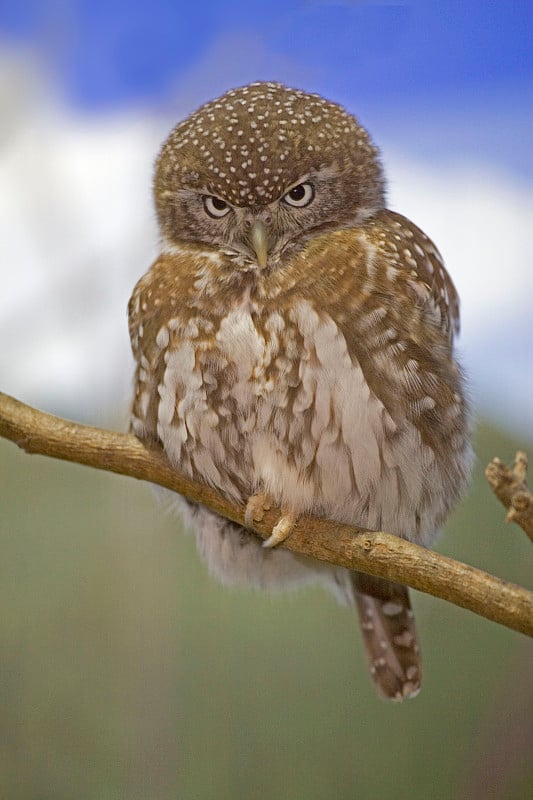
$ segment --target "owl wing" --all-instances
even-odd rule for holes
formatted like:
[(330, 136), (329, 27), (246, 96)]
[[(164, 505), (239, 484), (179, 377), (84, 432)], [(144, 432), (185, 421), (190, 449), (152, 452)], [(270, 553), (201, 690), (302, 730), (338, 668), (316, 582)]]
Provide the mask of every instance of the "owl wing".
[(153, 274), (157, 272), (158, 262), (156, 261), (152, 268), (136, 285), (128, 305), (128, 322), (131, 345), (136, 367), (134, 379), (135, 389), (130, 422), (130, 431), (140, 438), (153, 443), (158, 442), (157, 424), (159, 399), (158, 388), (162, 381), (165, 367), (164, 356), (164, 349), (157, 335), (162, 325), (160, 303), (154, 302), (153, 289)]
[[(362, 302), (386, 303), (388, 314), (382, 321), (384, 336), (389, 326), (400, 331), (407, 348), (396, 353), (396, 359), (418, 358), (425, 367), (434, 385), (426, 387), (423, 382), (423, 370), (415, 376), (411, 384), (404, 383), (400, 393), (415, 404), (419, 396), (435, 394), (435, 407), (453, 402), (453, 390), (442, 376), (439, 364), (443, 357), (441, 345), (446, 339), (450, 348), (459, 329), (459, 297), (435, 244), (417, 227), (402, 215), (386, 210), (377, 214), (365, 226), (365, 244), (370, 246), (365, 254), (365, 278), (363, 282), (363, 297), (370, 286), (369, 299)], [(398, 700), (418, 694), (422, 678), (422, 668), (419, 645), (407, 587), (354, 571), (351, 575), (353, 603), (359, 614), (365, 647), (372, 677), (379, 692), (383, 697)], [(424, 431), (425, 442), (431, 442), (433, 436), (441, 441), (450, 433), (449, 426), (443, 434), (439, 414), (428, 415)], [(424, 420), (418, 414), (417, 425), (421, 426)], [(352, 340), (352, 347), (360, 346), (360, 335), (357, 344)], [(389, 395), (388, 407), (394, 403)], [(387, 381), (381, 387), (383, 393)]]
[(406, 277), (408, 290), (413, 294), (418, 304), (425, 309), (442, 330), (446, 332), (451, 343), (460, 330), (459, 298), (457, 290), (444, 265), (443, 259), (437, 248), (428, 236), (406, 217), (389, 210), (385, 210), (378, 213), (369, 224), (368, 233), (379, 254), (385, 258), (391, 269), (396, 269)]

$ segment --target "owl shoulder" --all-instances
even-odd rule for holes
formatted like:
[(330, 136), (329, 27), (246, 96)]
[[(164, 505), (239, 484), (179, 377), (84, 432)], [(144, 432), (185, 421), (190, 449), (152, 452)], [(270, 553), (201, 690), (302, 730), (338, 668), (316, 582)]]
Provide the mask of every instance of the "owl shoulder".
[(379, 212), (367, 223), (367, 235), (376, 250), (376, 256), (386, 262), (388, 274), (393, 276), (396, 271), (417, 304), (426, 309), (444, 331), (448, 334), (450, 341), (458, 334), (460, 325), (458, 293), (452, 280), (445, 267), (443, 259), (437, 247), (427, 235), (412, 222), (401, 214), (386, 209)]
[(183, 271), (180, 258), (170, 254), (161, 254), (137, 283), (128, 304), (128, 324), (133, 353), (137, 361), (142, 353), (148, 356), (146, 349), (154, 346), (163, 349), (158, 341), (161, 336), (160, 332), (172, 317), (178, 316), (183, 306), (183, 298), (187, 292), (182, 277)]

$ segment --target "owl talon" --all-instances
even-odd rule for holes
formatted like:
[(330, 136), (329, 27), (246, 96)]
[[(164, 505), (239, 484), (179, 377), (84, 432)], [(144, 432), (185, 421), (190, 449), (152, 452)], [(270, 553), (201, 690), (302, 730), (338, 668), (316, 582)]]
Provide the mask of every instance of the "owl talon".
[(269, 497), (266, 493), (258, 493), (251, 496), (248, 500), (245, 512), (245, 525), (249, 528), (253, 528), (254, 521), (261, 521), (264, 516), (264, 512), (270, 509), (271, 505), (271, 501)]
[(270, 537), (263, 542), (263, 548), (272, 548), (282, 543), (290, 536), (294, 529), (297, 518), (295, 514), (288, 512), (280, 519), (273, 529)]

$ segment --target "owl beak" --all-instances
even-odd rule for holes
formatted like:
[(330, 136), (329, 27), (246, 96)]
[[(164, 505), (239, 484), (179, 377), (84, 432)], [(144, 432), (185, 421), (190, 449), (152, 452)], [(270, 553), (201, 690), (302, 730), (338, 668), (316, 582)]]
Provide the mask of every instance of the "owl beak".
[(263, 269), (267, 266), (268, 254), (268, 232), (264, 223), (260, 220), (256, 220), (252, 226), (248, 237), (251, 245), (257, 257), (257, 261), (261, 269)]

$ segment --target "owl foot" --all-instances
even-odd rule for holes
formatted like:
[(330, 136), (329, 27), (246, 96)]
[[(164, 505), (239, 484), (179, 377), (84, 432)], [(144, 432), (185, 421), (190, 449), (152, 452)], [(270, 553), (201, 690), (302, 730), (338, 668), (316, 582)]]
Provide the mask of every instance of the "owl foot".
[[(268, 548), (272, 548), (286, 540), (293, 530), (297, 519), (297, 515), (290, 511), (282, 509), (282, 516), (274, 527), (270, 536), (263, 543), (263, 547)], [(262, 492), (252, 495), (248, 500), (245, 512), (245, 523), (248, 528), (253, 528), (253, 524), (262, 520), (265, 512), (270, 509), (272, 505), (272, 501), (270, 497), (267, 493)]]
[(271, 498), (265, 493), (258, 493), (251, 496), (248, 500), (245, 512), (245, 523), (247, 527), (252, 528), (254, 521), (261, 521), (264, 516), (264, 512), (270, 509), (271, 505)]
[(282, 510), (283, 515), (274, 527), (270, 536), (270, 537), (263, 542), (263, 548), (272, 548), (286, 540), (291, 534), (295, 526), (297, 515), (292, 512)]

